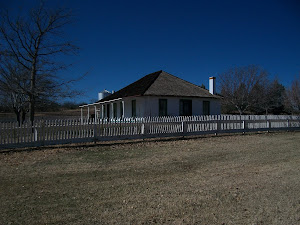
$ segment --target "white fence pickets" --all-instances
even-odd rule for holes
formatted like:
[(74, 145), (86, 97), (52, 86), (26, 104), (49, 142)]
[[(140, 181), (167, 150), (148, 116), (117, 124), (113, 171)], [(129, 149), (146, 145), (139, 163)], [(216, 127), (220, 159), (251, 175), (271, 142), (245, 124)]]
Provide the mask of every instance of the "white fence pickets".
[(135, 118), (99, 119), (89, 119), (82, 120), (78, 118), (66, 119), (44, 120), (37, 120), (32, 127), (30, 123), (25, 123), (20, 126), (16, 123), (12, 122), (6, 122), (0, 123), (0, 148), (31, 146), (37, 146), (51, 144), (57, 144), (77, 142), (87, 142), (92, 141), (128, 139), (175, 136), (183, 136), (204, 134), (213, 133), (222, 133), (277, 130), (293, 130), (300, 129), (300, 116), (280, 115), (269, 115), (265, 116), (257, 115), (213, 115), (209, 116), (193, 116), (185, 117), (181, 116), (171, 117), (157, 117)]

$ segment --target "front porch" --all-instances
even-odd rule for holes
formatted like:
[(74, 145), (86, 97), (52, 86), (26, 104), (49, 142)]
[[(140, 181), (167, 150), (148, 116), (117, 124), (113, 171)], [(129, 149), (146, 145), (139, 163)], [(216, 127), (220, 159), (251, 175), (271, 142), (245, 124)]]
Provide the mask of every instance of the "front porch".
[(94, 119), (115, 118), (122, 118), (124, 117), (125, 107), (125, 103), (123, 99), (121, 98), (117, 98), (119, 99), (115, 99), (107, 101), (93, 103), (85, 105), (79, 106), (81, 109), (81, 120), (88, 119)]

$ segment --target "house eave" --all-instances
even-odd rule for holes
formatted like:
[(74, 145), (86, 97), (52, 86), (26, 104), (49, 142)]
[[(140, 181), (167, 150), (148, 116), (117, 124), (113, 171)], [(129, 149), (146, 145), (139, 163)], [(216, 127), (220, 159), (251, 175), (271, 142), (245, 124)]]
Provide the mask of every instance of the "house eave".
[(220, 97), (218, 96), (213, 95), (211, 96), (195, 96), (189, 95), (191, 96), (176, 95), (156, 95), (146, 94), (148, 95), (142, 95), (146, 97), (146, 96), (157, 97), (173, 97), (188, 98), (202, 98), (213, 99), (211, 98), (216, 99), (220, 99)]

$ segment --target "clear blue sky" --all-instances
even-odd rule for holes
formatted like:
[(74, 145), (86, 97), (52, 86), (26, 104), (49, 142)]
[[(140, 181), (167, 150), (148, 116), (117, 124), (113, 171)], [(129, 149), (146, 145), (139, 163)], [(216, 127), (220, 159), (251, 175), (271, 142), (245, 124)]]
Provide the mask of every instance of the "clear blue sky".
[[(90, 73), (75, 87), (85, 91), (85, 95), (78, 97), (76, 101), (90, 101), (97, 98), (97, 93), (105, 89), (116, 91), (142, 77), (152, 72), (163, 70), (188, 81), (199, 85), (204, 84), (208, 87), (208, 76), (215, 76), (233, 66), (242, 66), (252, 64), (260, 65), (271, 73), (272, 77), (277, 76), (282, 84), (288, 86), (295, 77), (300, 74), (300, 0), (283, 0), (261, 1), (253, 0), (249, 1), (237, 0), (177, 1), (154, 0), (150, 1), (122, 1), (57, 0), (48, 2), (53, 6), (57, 4), (72, 8), (76, 16), (76, 22), (66, 30), (67, 35), (81, 48), (80, 55), (76, 59), (76, 65), (63, 75), (67, 77), (78, 76), (88, 71)], [(35, 0), (21, 2), (12, 0), (7, 3), (3, 0), (0, 4), (12, 10), (20, 6), (27, 7), (36, 2)]]

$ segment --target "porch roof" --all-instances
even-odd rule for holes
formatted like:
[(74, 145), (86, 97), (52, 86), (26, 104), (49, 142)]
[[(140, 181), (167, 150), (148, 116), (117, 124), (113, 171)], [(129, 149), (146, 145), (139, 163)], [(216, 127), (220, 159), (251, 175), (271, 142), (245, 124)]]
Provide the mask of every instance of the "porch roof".
[(114, 99), (100, 102), (99, 101), (97, 102), (84, 105), (78, 106), (81, 108), (92, 106), (100, 105), (103, 104), (116, 101), (121, 100), (123, 99), (121, 98), (116, 98), (118, 99)]

